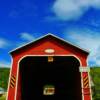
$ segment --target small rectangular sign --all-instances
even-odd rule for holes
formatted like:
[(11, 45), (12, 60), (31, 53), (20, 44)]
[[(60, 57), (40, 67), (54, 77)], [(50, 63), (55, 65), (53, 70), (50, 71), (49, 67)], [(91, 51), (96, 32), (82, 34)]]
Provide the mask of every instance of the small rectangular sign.
[(54, 58), (53, 60), (53, 56), (48, 56), (48, 62), (53, 62)]
[(90, 72), (90, 68), (88, 67), (79, 67), (79, 72)]
[(43, 90), (43, 95), (54, 95), (55, 94), (55, 90), (54, 86), (52, 86), (46, 85)]

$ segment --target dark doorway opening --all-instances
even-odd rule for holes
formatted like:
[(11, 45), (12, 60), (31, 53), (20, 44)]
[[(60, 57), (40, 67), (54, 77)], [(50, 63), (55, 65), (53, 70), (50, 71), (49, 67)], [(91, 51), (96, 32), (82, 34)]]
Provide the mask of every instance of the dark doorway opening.
[[(71, 56), (54, 56), (53, 58), (53, 62), (48, 62), (48, 57), (46, 56), (41, 56), (37, 57), (38, 56), (34, 57), (27, 57), (22, 60), (19, 65), (20, 69), (21, 81), (21, 100), (54, 100), (58, 99), (63, 100), (82, 100), (81, 85), (81, 76), (79, 70), (80, 63), (79, 62), (75, 57)], [(44, 95), (44, 87), (47, 86), (52, 86), (55, 90), (53, 94), (51, 95)]]

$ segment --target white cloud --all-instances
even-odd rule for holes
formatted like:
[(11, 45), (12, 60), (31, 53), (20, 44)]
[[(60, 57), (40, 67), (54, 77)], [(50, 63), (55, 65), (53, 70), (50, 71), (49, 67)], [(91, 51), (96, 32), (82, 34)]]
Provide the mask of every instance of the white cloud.
[(11, 67), (11, 66), (10, 62), (4, 61), (0, 61), (0, 68), (4, 67), (8, 67), (7, 68)]
[(65, 35), (66, 39), (70, 39), (69, 40), (83, 48), (84, 48), (90, 51), (90, 53), (88, 59), (89, 62), (95, 62), (95, 66), (96, 65), (100, 66), (100, 35), (97, 35), (100, 33), (93, 32), (89, 30), (85, 31), (80, 30), (82, 31), (78, 30), (70, 30), (67, 32), (65, 32)]
[(100, 9), (100, 0), (94, 0), (90, 3), (92, 3), (92, 7), (99, 9)]
[(6, 40), (2, 38), (0, 38), (0, 48), (4, 48), (8, 46), (9, 44), (10, 43)]
[(81, 17), (85, 12), (89, 10), (90, 7), (97, 9), (100, 9), (100, 0), (91, 0), (93, 1), (89, 0), (56, 0), (54, 3), (53, 7), (52, 8), (53, 11), (58, 18), (62, 20), (75, 20)]
[(34, 41), (35, 39), (36, 38), (32, 35), (28, 33), (21, 33), (21, 38), (24, 40), (30, 41)]

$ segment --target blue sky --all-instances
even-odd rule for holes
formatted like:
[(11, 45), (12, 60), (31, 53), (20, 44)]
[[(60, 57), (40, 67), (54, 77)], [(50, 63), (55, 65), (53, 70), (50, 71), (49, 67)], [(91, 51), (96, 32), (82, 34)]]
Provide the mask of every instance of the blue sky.
[(90, 51), (90, 54), (88, 58), (89, 66), (100, 66), (100, 0), (51, 0), (4, 0), (0, 2), (0, 66), (2, 66), (9, 67), (11, 63), (11, 57), (9, 53), (12, 49), (34, 40), (41, 36), (42, 36), (48, 33), (51, 33), (60, 37), (77, 45), (81, 46), (81, 47)]

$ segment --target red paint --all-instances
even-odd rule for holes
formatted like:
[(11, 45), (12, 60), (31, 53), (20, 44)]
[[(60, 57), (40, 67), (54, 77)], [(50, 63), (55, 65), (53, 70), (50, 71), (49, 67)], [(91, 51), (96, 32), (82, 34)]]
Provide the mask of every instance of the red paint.
[[(55, 55), (53, 56), (60, 55), (73, 55), (77, 57), (79, 60), (80, 58), (80, 61), (83, 67), (84, 65), (84, 67), (87, 66), (87, 62), (86, 62), (88, 54), (87, 52), (66, 42), (66, 43), (61, 40), (60, 39), (55, 37), (56, 36), (48, 35), (39, 40), (28, 45), (16, 50), (11, 53), (12, 55), (13, 60), (12, 64), (12, 68), (11, 75), (15, 75), (17, 79), (17, 72), (18, 74), (18, 85), (19, 86), (15, 85), (15, 88), (11, 88), (8, 86), (9, 87), (8, 90), (8, 99), (6, 100), (20, 100), (20, 95), (21, 97), (20, 92), (21, 91), (20, 88), (21, 90), (20, 86), (21, 82), (20, 77), (20, 73), (18, 73), (18, 63), (22, 58), (23, 57), (27, 55), (34, 55), (32, 56), (37, 55), (37, 56), (40, 55)], [(91, 100), (90, 89), (91, 88), (86, 89), (85, 90), (83, 86), (83, 90), (84, 98), (83, 100)], [(44, 52), (46, 48), (47, 50), (48, 48), (56, 50), (55, 51), (55, 52), (51, 54), (48, 54)], [(82, 73), (82, 79), (84, 75), (87, 75), (88, 77), (88, 73)], [(16, 90), (17, 88), (17, 91), (14, 91)], [(17, 92), (17, 95), (16, 93)]]

